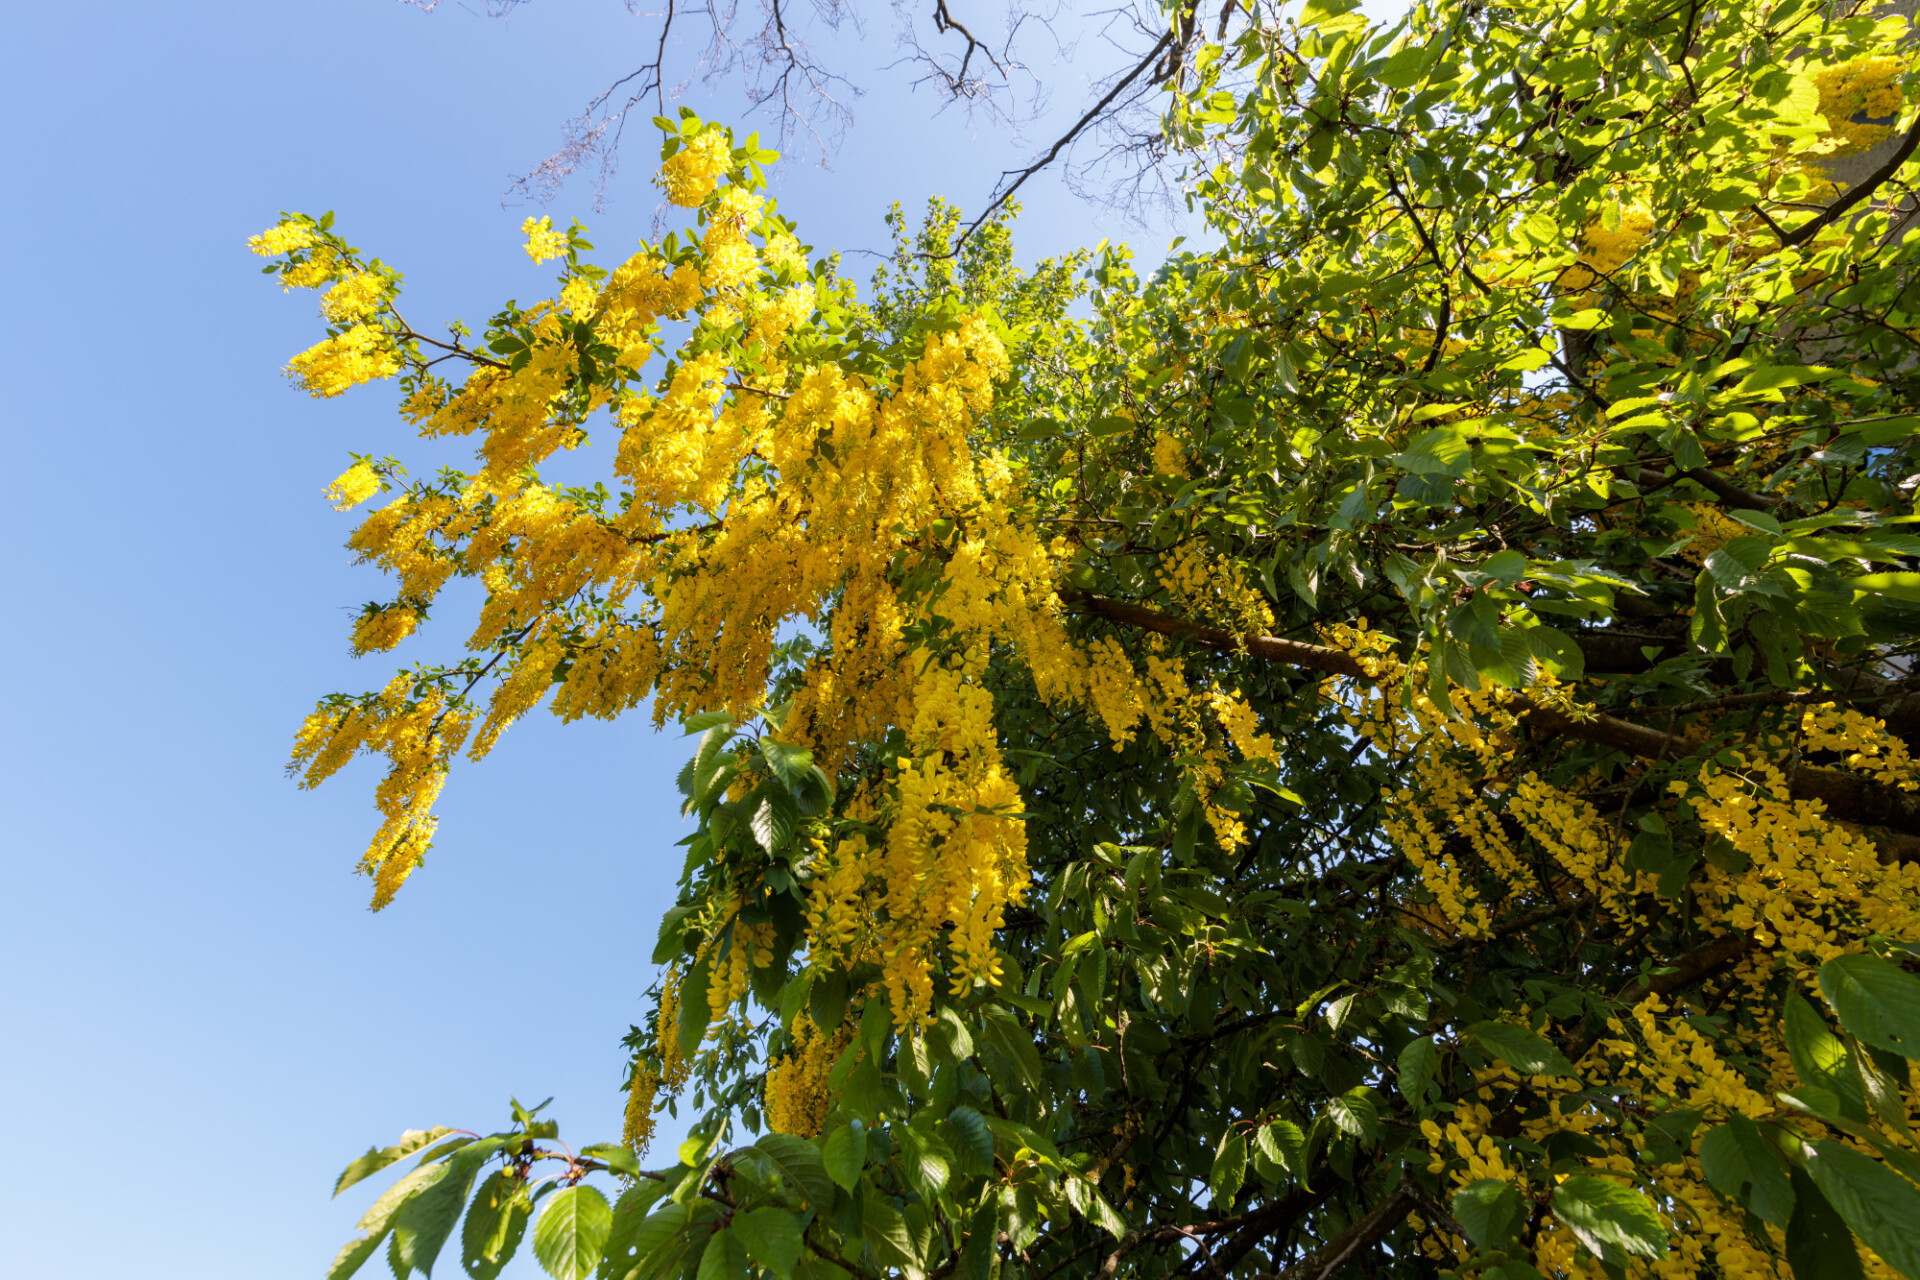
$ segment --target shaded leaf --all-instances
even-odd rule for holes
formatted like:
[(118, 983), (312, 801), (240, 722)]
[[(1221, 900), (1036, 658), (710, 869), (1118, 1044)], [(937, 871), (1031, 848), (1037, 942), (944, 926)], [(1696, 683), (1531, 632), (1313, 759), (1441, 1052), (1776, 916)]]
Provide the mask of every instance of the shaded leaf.
[(1483, 1179), (1466, 1185), (1456, 1192), (1453, 1202), (1453, 1214), (1472, 1242), (1485, 1252), (1501, 1248), (1511, 1240), (1524, 1218), (1524, 1208), (1518, 1193), (1510, 1183), (1493, 1179)]
[(1820, 989), (1844, 1027), (1863, 1043), (1900, 1054), (1910, 1059), (1920, 1059), (1920, 981), (1890, 962), (1869, 954), (1840, 956), (1823, 964), (1818, 977)]
[(860, 1120), (856, 1119), (833, 1130), (824, 1146), (824, 1168), (834, 1183), (850, 1192), (857, 1186), (865, 1160), (866, 1146), (865, 1126)]
[(1481, 1022), (1467, 1029), (1466, 1034), (1491, 1056), (1505, 1063), (1524, 1075), (1570, 1077), (1576, 1074), (1572, 1065), (1560, 1051), (1542, 1037), (1527, 1028), (1504, 1022)]
[(791, 1211), (773, 1207), (761, 1207), (733, 1217), (731, 1227), (749, 1257), (783, 1280), (789, 1280), (802, 1248), (802, 1230), (799, 1217)]
[(1554, 1189), (1552, 1211), (1596, 1256), (1615, 1256), (1621, 1251), (1652, 1259), (1662, 1258), (1667, 1251), (1667, 1232), (1652, 1204), (1640, 1192), (1605, 1177), (1577, 1175), (1566, 1178)]

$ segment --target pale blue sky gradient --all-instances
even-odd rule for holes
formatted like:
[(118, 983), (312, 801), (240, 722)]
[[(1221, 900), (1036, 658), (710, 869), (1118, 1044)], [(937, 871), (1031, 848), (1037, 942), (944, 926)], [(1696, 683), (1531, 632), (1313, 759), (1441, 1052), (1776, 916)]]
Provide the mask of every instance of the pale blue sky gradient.
[[(410, 319), (480, 321), (504, 299), (545, 297), (552, 272), (527, 263), (516, 228), (530, 209), (500, 205), (509, 177), (547, 154), (588, 93), (632, 67), (643, 29), (615, 0), (545, 0), (499, 22), (447, 3), (431, 17), (390, 0), (26, 4), (8, 16), (0, 225), (10, 287), (0, 322), (0, 432), (13, 478), (0, 517), (11, 582), (0, 660), (14, 675), (0, 723), (1, 1093), (12, 1104), (15, 1160), (0, 1189), (0, 1276), (233, 1280), (321, 1275), (367, 1197), (326, 1198), (337, 1169), (369, 1143), (427, 1123), (490, 1128), (504, 1121), (506, 1096), (555, 1096), (563, 1136), (588, 1141), (618, 1134), (620, 1037), (640, 1012), (655, 927), (673, 892), (682, 826), (672, 783), (687, 744), (634, 723), (561, 725), (542, 713), (513, 729), (488, 763), (459, 769), (443, 796), (437, 852), (390, 909), (374, 917), (352, 865), (371, 828), (372, 766), (356, 766), (317, 793), (298, 792), (281, 771), (294, 726), (320, 693), (380, 686), (395, 663), (346, 655), (349, 617), (384, 585), (340, 550), (350, 524), (319, 496), (353, 451), (459, 460), (409, 439), (383, 386), (320, 403), (290, 390), (278, 369), (320, 334), (310, 295), (281, 296), (242, 247), (282, 209), (334, 210), (347, 237), (405, 272)], [(1020, 148), (890, 78), (892, 15), (878, 12), (849, 62), (872, 90), (832, 171), (788, 166), (775, 189), (815, 246), (884, 248), (887, 203), (917, 207), (934, 191), (974, 205)], [(550, 206), (558, 224), (579, 216), (611, 265), (649, 228), (652, 132), (640, 128), (604, 215), (578, 182)], [(1133, 230), (1045, 178), (1033, 185), (1018, 238), (1024, 259)], [(464, 627), (452, 611), (400, 660), (451, 656)], [(736, 98), (686, 99), (713, 118), (732, 119)], [(1139, 233), (1144, 257), (1157, 258), (1170, 229)], [(1065, 70), (1057, 101), (1071, 109), (1081, 72)]]

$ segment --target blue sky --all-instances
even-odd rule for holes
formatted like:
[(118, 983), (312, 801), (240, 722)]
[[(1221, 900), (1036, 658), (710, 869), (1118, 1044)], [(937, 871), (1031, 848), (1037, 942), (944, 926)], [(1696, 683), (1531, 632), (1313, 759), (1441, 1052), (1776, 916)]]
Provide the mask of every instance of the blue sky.
[[(293, 728), (320, 693), (382, 685), (393, 660), (347, 657), (348, 618), (383, 587), (339, 548), (350, 526), (319, 495), (354, 450), (423, 459), (379, 386), (321, 403), (290, 390), (278, 369), (320, 333), (309, 295), (281, 296), (242, 247), (282, 209), (335, 210), (348, 238), (406, 272), (409, 317), (482, 319), (503, 299), (544, 297), (550, 276), (519, 252), (522, 207), (501, 208), (508, 178), (547, 154), (587, 94), (630, 68), (644, 28), (615, 0), (546, 0), (499, 22), (447, 3), (430, 16), (390, 0), (107, 3), (24, 6), (10, 18), (1, 225), (12, 302), (0, 314), (0, 433), (15, 476), (0, 512), (12, 588), (0, 656), (16, 681), (0, 719), (0, 894), (11, 916), (0, 936), (0, 1092), (11, 1101), (22, 1166), (0, 1197), (0, 1271), (17, 1276), (271, 1277), (322, 1274), (366, 1197), (326, 1198), (335, 1172), (368, 1144), (429, 1123), (489, 1128), (505, 1120), (506, 1096), (554, 1096), (563, 1136), (592, 1141), (618, 1133), (620, 1036), (639, 1015), (657, 917), (670, 904), (682, 826), (672, 782), (688, 744), (635, 723), (560, 726), (542, 714), (513, 729), (489, 761), (455, 774), (432, 861), (378, 917), (351, 867), (371, 828), (370, 765), (305, 794), (281, 772)], [(888, 13), (843, 55), (871, 89), (831, 170), (788, 165), (775, 189), (816, 247), (883, 248), (885, 207), (940, 192), (972, 204), (1021, 147), (905, 91), (905, 76), (873, 71), (894, 58)], [(548, 211), (587, 222), (606, 262), (649, 229), (650, 128), (642, 130), (600, 216), (585, 182), (566, 188)], [(1024, 257), (1130, 233), (1156, 258), (1170, 229), (1138, 232), (1045, 179), (1033, 185), (1019, 238)], [(686, 101), (715, 118), (734, 119), (737, 99), (692, 93)], [(1080, 71), (1065, 69), (1058, 102), (1073, 105)], [(431, 635), (402, 660), (449, 654)]]

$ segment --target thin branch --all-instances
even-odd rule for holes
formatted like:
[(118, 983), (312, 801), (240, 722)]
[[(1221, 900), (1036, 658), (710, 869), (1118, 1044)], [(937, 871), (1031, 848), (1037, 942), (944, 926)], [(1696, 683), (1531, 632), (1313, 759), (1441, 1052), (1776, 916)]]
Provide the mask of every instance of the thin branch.
[(1164, 56), (1175, 54), (1190, 36), (1194, 1), (1187, 8), (1180, 31), (1170, 30), (1097, 102), (1091, 107), (1035, 161), (1022, 169), (1005, 171), (988, 206), (961, 233), (947, 252), (927, 256), (935, 258), (948, 258), (958, 254), (969, 238), (999, 210), (1031, 178), (1052, 164), (1062, 152), (1096, 122), (1121, 95), (1142, 76), (1159, 65), (1165, 65)]

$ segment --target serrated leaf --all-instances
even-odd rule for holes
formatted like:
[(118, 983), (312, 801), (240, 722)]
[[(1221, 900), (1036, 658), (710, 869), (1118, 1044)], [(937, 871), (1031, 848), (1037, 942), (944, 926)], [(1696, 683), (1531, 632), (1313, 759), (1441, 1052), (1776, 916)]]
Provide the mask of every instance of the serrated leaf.
[(971, 1106), (959, 1105), (951, 1109), (948, 1116), (948, 1122), (982, 1165), (991, 1168), (994, 1155), (994, 1140), (992, 1132), (979, 1112)]
[(1216, 1205), (1223, 1207), (1230, 1204), (1244, 1183), (1247, 1161), (1247, 1145), (1242, 1134), (1232, 1131), (1224, 1139), (1214, 1159), (1209, 1180)]
[(426, 1130), (409, 1130), (403, 1133), (398, 1142), (386, 1148), (369, 1148), (367, 1152), (350, 1163), (337, 1179), (333, 1193), (336, 1197), (345, 1189), (453, 1132), (449, 1127), (437, 1127)]
[[(676, 1201), (669, 1201), (648, 1217), (633, 1234), (629, 1247), (632, 1262), (626, 1264), (625, 1276), (643, 1275), (656, 1271), (666, 1273), (671, 1270), (660, 1263), (676, 1261), (687, 1245), (692, 1215), (687, 1206)], [(616, 1268), (612, 1280), (625, 1280)]]
[(1877, 955), (1860, 954), (1838, 957), (1824, 964), (1818, 974), (1819, 987), (1843, 1026), (1863, 1043), (1900, 1054), (1908, 1059), (1920, 1059), (1920, 981)]
[(953, 1154), (937, 1136), (923, 1133), (909, 1125), (899, 1125), (891, 1130), (898, 1148), (898, 1155), (910, 1185), (930, 1196), (937, 1193), (945, 1187), (952, 1170)]
[(723, 1228), (714, 1233), (703, 1252), (697, 1271), (697, 1280), (747, 1280), (747, 1262), (744, 1249), (739, 1240), (731, 1230)]
[(733, 1217), (731, 1227), (749, 1257), (766, 1268), (781, 1280), (789, 1280), (802, 1249), (802, 1229), (799, 1217), (791, 1211), (773, 1207), (761, 1207)]
[(1505, 1063), (1524, 1075), (1570, 1077), (1576, 1074), (1572, 1065), (1558, 1049), (1533, 1031), (1510, 1023), (1487, 1021), (1468, 1027), (1466, 1034), (1491, 1056)]
[(631, 1177), (638, 1176), (640, 1171), (639, 1160), (632, 1149), (617, 1143), (599, 1143), (581, 1147), (580, 1156), (587, 1158), (597, 1159), (606, 1164), (611, 1171)]
[(412, 1170), (387, 1189), (363, 1215), (357, 1224), (358, 1230), (368, 1234), (383, 1234), (391, 1224), (395, 1214), (412, 1195), (446, 1175), (449, 1168), (443, 1164), (426, 1166)]
[[(862, 1224), (866, 1244), (883, 1267), (901, 1270), (911, 1276), (921, 1275), (922, 1268), (914, 1247), (912, 1235), (900, 1214), (879, 1195), (872, 1193), (862, 1196)], [(698, 1280), (709, 1280), (704, 1274)]]
[(584, 1280), (594, 1272), (603, 1255), (612, 1224), (612, 1209), (599, 1189), (587, 1185), (573, 1185), (551, 1195), (534, 1226), (533, 1250), (543, 1269), (558, 1280)]
[(666, 1182), (640, 1178), (627, 1188), (613, 1204), (612, 1221), (598, 1274), (604, 1280), (622, 1280), (643, 1260), (639, 1248), (643, 1230), (649, 1220), (649, 1210), (669, 1190)]
[(834, 1183), (851, 1193), (858, 1184), (866, 1157), (866, 1137), (864, 1124), (857, 1118), (837, 1128), (829, 1135), (824, 1145), (823, 1162), (826, 1171)]
[(345, 1280), (354, 1275), (365, 1262), (379, 1247), (385, 1237), (384, 1233), (379, 1235), (359, 1237), (342, 1247), (326, 1275), (326, 1280)]
[(1594, 1254), (1605, 1257), (1623, 1252), (1657, 1260), (1667, 1254), (1667, 1232), (1652, 1204), (1640, 1192), (1605, 1177), (1577, 1175), (1562, 1180), (1553, 1193), (1552, 1211)]
[(1819, 1139), (1805, 1147), (1805, 1170), (1843, 1221), (1885, 1262), (1908, 1277), (1920, 1275), (1920, 1189), (1879, 1161), (1831, 1140)]
[(462, 1263), (465, 1273), (476, 1280), (491, 1280), (517, 1250), (531, 1208), (524, 1181), (507, 1169), (494, 1171), (479, 1185), (462, 1226)]
[(1864, 1271), (1851, 1232), (1806, 1171), (1795, 1165), (1790, 1174), (1794, 1199), (1794, 1210), (1785, 1233), (1785, 1255), (1796, 1280), (1863, 1280)]
[(1438, 1070), (1438, 1051), (1429, 1037), (1419, 1037), (1407, 1044), (1397, 1056), (1397, 1082), (1402, 1095), (1417, 1107), (1425, 1100), (1425, 1096)]
[(1745, 1206), (1762, 1219), (1784, 1229), (1792, 1216), (1794, 1201), (1788, 1168), (1751, 1119), (1735, 1112), (1726, 1123), (1711, 1130), (1702, 1138), (1698, 1155), (1707, 1181), (1729, 1199)]
[(1328, 1104), (1328, 1117), (1338, 1130), (1363, 1142), (1371, 1142), (1377, 1134), (1377, 1109), (1367, 1086), (1359, 1086), (1332, 1100)]
[(1453, 1213), (1470, 1240), (1484, 1252), (1504, 1248), (1512, 1238), (1524, 1219), (1525, 1210), (1518, 1193), (1510, 1183), (1495, 1179), (1482, 1179), (1462, 1187), (1454, 1196)]
[(1785, 1001), (1782, 1026), (1791, 1061), (1797, 1075), (1810, 1089), (1795, 1090), (1795, 1095), (1812, 1102), (1810, 1095), (1820, 1091), (1830, 1094), (1837, 1100), (1839, 1112), (1848, 1119), (1864, 1120), (1868, 1117), (1866, 1100), (1844, 1044), (1808, 1002), (1797, 994), (1790, 994)]
[(823, 1211), (832, 1205), (834, 1181), (829, 1174), (819, 1150), (811, 1141), (787, 1134), (769, 1133), (755, 1142), (755, 1148), (767, 1156), (781, 1174), (794, 1184), (811, 1205)]
[(425, 1186), (402, 1206), (394, 1219), (394, 1247), (396, 1256), (408, 1267), (429, 1275), (442, 1247), (458, 1221), (476, 1172), (472, 1167), (449, 1164), (426, 1167), (445, 1169), (445, 1175)]

